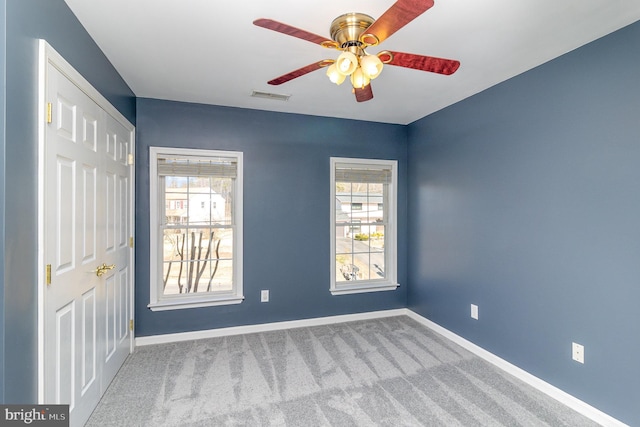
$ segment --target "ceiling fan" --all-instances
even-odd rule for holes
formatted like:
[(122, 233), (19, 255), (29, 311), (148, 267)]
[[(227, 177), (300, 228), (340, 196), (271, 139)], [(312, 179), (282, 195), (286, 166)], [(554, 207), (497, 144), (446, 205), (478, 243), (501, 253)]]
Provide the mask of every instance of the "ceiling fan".
[(304, 30), (270, 19), (261, 18), (254, 21), (254, 25), (308, 41), (324, 47), (343, 51), (336, 60), (325, 59), (295, 70), (269, 81), (270, 85), (279, 85), (314, 71), (327, 67), (327, 75), (332, 82), (340, 85), (349, 75), (357, 102), (367, 101), (373, 98), (370, 81), (379, 76), (384, 64), (449, 75), (453, 74), (460, 65), (460, 61), (393, 51), (383, 51), (376, 54), (368, 54), (365, 49), (377, 45), (405, 26), (434, 5), (434, 0), (398, 0), (376, 20), (368, 15), (360, 13), (348, 13), (335, 18), (330, 27), (331, 40)]

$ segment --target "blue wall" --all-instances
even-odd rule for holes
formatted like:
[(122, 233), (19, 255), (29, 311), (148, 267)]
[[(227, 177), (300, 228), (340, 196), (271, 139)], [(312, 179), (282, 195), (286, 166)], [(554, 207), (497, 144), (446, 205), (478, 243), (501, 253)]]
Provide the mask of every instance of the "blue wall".
[[(406, 301), (406, 126), (393, 125), (191, 104), (145, 99), (139, 99), (137, 104), (136, 219), (136, 335), (140, 336), (372, 311), (405, 307)], [(244, 302), (238, 305), (158, 312), (152, 312), (146, 306), (149, 302), (149, 199), (148, 146), (172, 146), (240, 151), (244, 152)], [(399, 161), (399, 180), (398, 279), (402, 286), (395, 291), (335, 296), (329, 293), (330, 237), (330, 209), (329, 160), (331, 156), (394, 159)], [(260, 289), (270, 289), (270, 303), (260, 303)]]
[(5, 210), (4, 224), (5, 230), (3, 251), (4, 291), (4, 316), (2, 327), (4, 334), (4, 402), (11, 403), (37, 402), (37, 290), (36, 286), (37, 222), (37, 94), (38, 38), (44, 38), (131, 121), (135, 123), (135, 102), (134, 95), (62, 0), (6, 0), (6, 91), (5, 176), (4, 194), (2, 199)]
[[(640, 425), (640, 387), (640, 309), (640, 108), (640, 22), (409, 125), (409, 307), (419, 313), (552, 384), (631, 425)], [(571, 341), (585, 345), (585, 365), (571, 360)], [(470, 303), (479, 305), (479, 321), (470, 319)]]

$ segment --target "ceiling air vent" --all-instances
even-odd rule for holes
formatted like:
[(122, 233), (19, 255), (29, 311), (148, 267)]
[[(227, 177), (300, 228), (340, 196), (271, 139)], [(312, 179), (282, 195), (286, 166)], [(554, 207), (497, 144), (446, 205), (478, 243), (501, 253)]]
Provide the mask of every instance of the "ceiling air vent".
[(281, 101), (288, 101), (291, 95), (281, 94), (272, 93), (253, 90), (252, 94), (250, 95), (253, 97), (262, 98)]

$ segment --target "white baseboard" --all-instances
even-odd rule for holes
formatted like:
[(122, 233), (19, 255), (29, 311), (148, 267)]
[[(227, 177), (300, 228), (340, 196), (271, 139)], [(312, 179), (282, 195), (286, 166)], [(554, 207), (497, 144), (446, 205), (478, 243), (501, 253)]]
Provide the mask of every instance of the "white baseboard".
[(135, 337), (136, 346), (141, 346), (184, 341), (226, 336), (273, 331), (305, 327), (317, 326), (363, 320), (396, 316), (407, 315), (407, 309), (401, 309), (389, 310), (343, 315), (288, 321), (242, 326), (178, 333), (139, 337)]
[(516, 366), (463, 338), (456, 334), (410, 310), (407, 309), (406, 314), (413, 319), (437, 333), (450, 340), (504, 371), (551, 397), (570, 408), (590, 419), (604, 426), (611, 427), (629, 427), (629, 426), (592, 406)]
[(136, 346), (142, 346), (235, 335), (264, 332), (305, 327), (317, 326), (354, 321), (405, 315), (413, 319), (437, 333), (452, 341), (483, 359), (588, 418), (604, 426), (617, 427), (630, 427), (620, 421), (550, 384), (480, 347), (437, 324), (408, 309), (399, 309), (343, 315), (242, 326), (170, 334), (139, 337), (135, 339)]

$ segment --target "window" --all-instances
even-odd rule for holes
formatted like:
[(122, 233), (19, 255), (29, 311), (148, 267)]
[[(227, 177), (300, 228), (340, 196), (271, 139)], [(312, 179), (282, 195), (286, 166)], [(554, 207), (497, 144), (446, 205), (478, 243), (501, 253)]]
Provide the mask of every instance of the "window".
[(397, 161), (341, 158), (331, 158), (331, 284), (330, 289), (333, 295), (366, 292), (397, 289), (396, 256), (396, 215)]
[(150, 201), (151, 211), (150, 226), (151, 282), (149, 307), (153, 310), (164, 310), (239, 303), (243, 300), (242, 281), (242, 153), (192, 149), (150, 147)]

